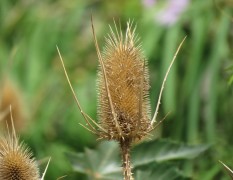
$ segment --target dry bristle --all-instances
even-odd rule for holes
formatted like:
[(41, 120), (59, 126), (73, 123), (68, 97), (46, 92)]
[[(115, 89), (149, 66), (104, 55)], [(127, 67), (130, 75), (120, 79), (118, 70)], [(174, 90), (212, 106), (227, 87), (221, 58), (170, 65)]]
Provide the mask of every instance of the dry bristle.
[(127, 24), (127, 30), (125, 35), (123, 38), (122, 32), (117, 30), (115, 34), (111, 28), (111, 33), (106, 39), (106, 45), (102, 55), (104, 67), (105, 67), (106, 75), (109, 91), (109, 95), (111, 98), (116, 119), (119, 125), (122, 134), (120, 134), (113, 119), (113, 113), (109, 105), (109, 99), (105, 84), (106, 83), (102, 67), (99, 67), (98, 76), (98, 114), (100, 121), (100, 123), (103, 128), (108, 130), (108, 138), (104, 132), (103, 135), (106, 138), (113, 139), (119, 141), (122, 139), (130, 139), (133, 141), (138, 138), (139, 139), (146, 135), (150, 126), (150, 105), (148, 96), (149, 86), (149, 77), (148, 73), (147, 62), (144, 57), (137, 39), (134, 33), (136, 28), (132, 29), (132, 25), (129, 21)]
[(36, 163), (32, 156), (31, 152), (27, 149), (23, 143), (19, 144), (19, 142), (17, 138), (12, 135), (13, 136), (11, 136), (7, 138), (1, 138), (0, 141), (0, 179), (3, 180), (39, 180), (39, 171)]

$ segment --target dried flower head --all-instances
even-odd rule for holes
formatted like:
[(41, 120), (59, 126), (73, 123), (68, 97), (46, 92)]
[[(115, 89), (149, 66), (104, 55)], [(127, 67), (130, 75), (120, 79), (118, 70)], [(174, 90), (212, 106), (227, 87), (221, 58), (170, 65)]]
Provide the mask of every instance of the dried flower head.
[[(99, 133), (104, 138), (120, 141), (123, 139), (128, 139), (133, 142), (136, 138), (140, 139), (146, 135), (150, 129), (150, 105), (148, 96), (149, 92), (149, 77), (148, 73), (147, 62), (141, 50), (139, 40), (135, 34), (135, 28), (132, 27), (132, 23), (128, 22), (125, 36), (116, 28), (116, 32), (115, 34), (110, 26), (111, 32), (106, 39), (106, 45), (102, 54), (102, 58), (103, 66), (100, 66), (98, 72), (98, 113), (100, 124), (109, 133)], [(105, 72), (102, 70), (105, 69)]]
[(15, 130), (13, 122), (12, 113), (10, 113), (11, 117), (12, 125), (12, 131), (11, 135), (8, 128), (8, 136), (0, 138), (0, 179), (3, 180), (40, 180), (39, 175), (39, 170), (37, 166), (37, 164), (30, 151), (23, 142), (20, 143), (18, 138), (16, 136)]
[(154, 124), (157, 116), (163, 90), (168, 74), (180, 48), (185, 39), (181, 42), (167, 71), (163, 81), (154, 115), (152, 119), (150, 117), (150, 105), (148, 96), (149, 92), (149, 79), (147, 62), (140, 47), (139, 39), (135, 34), (135, 28), (129, 20), (125, 35), (123, 35), (122, 31), (117, 29), (116, 24), (115, 25), (115, 33), (110, 26), (111, 33), (106, 37), (106, 45), (102, 54), (100, 51), (95, 34), (93, 23), (92, 22), (92, 27), (95, 45), (97, 52), (99, 62), (98, 75), (98, 111), (99, 123), (97, 123), (83, 111), (73, 89), (66, 71), (59, 49), (57, 48), (64, 71), (68, 82), (79, 109), (83, 116), (88, 126), (81, 125), (93, 133), (97, 135), (102, 139), (113, 140), (119, 142), (122, 156), (124, 180), (133, 180), (130, 162), (130, 149), (133, 142), (146, 136), (149, 132), (155, 128)]
[(39, 173), (37, 165), (34, 159), (33, 157), (32, 159), (32, 154), (29, 150), (23, 143), (19, 143), (18, 139), (14, 137), (9, 137), (7, 138), (1, 138), (0, 143), (0, 179), (3, 180), (39, 180)]

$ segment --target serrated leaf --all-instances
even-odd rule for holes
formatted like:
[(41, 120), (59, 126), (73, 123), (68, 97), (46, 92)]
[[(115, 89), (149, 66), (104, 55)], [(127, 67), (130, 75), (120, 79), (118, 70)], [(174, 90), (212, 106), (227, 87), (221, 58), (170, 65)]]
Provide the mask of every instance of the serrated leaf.
[(67, 156), (71, 163), (73, 167), (74, 171), (88, 175), (90, 179), (112, 180), (121, 180), (123, 179), (122, 174), (122, 170), (119, 156), (120, 157), (117, 143), (113, 142), (102, 142), (97, 148), (96, 150), (93, 150), (86, 148), (84, 153), (68, 153)]
[[(153, 140), (155, 141), (145, 142), (134, 147), (132, 151), (132, 158), (134, 170), (135, 177), (139, 180), (143, 179), (149, 180), (156, 179), (163, 180), (167, 179), (171, 180), (176, 178), (177, 176), (179, 180), (187, 179), (180, 172), (176, 164), (167, 164), (172, 160), (190, 159), (194, 158), (202, 152), (206, 150), (208, 146), (201, 145), (197, 146), (189, 146), (168, 141), (162, 140)], [(85, 149), (84, 153), (68, 153), (67, 156), (73, 167), (74, 171), (85, 174), (91, 179), (102, 180), (123, 180), (118, 144), (114, 142), (101, 142), (95, 151), (87, 148)]]
[(135, 180), (140, 180), (144, 179), (149, 180), (155, 180), (153, 179), (160, 180), (189, 180), (190, 178), (184, 176), (176, 166), (176, 164), (172, 164), (164, 163), (161, 164), (153, 162), (154, 163), (152, 163), (136, 168), (134, 172)]
[(172, 160), (191, 159), (195, 158), (196, 157), (201, 153), (208, 149), (209, 145), (201, 145), (191, 146), (177, 143), (165, 140), (155, 140), (153, 141), (145, 142), (135, 147), (132, 152), (132, 158), (134, 167), (147, 164), (153, 162), (163, 162)]

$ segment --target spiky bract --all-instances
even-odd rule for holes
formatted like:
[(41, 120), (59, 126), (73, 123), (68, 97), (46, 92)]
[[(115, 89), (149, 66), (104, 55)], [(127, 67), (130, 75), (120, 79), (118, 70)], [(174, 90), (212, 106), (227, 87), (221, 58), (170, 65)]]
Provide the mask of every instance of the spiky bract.
[(39, 171), (36, 163), (35, 161), (33, 157), (32, 159), (32, 154), (29, 150), (23, 143), (19, 143), (19, 140), (15, 137), (11, 136), (7, 138), (1, 138), (0, 141), (0, 179), (3, 180), (39, 180)]
[[(150, 128), (150, 105), (148, 96), (149, 84), (149, 79), (147, 63), (140, 47), (139, 39), (135, 35), (135, 28), (132, 29), (132, 23), (128, 22), (125, 36), (123, 36), (120, 29), (120, 33), (116, 28), (115, 34), (110, 26), (111, 33), (106, 38), (106, 45), (102, 57), (104, 68), (106, 73), (106, 77), (104, 76), (103, 67), (99, 66), (98, 77), (98, 113), (100, 124), (107, 132), (100, 133), (100, 136), (104, 138), (120, 141), (128, 138), (132, 142), (137, 139), (140, 139), (146, 135)], [(110, 96), (112, 103), (112, 108), (110, 105), (109, 96)], [(108, 94), (107, 88), (110, 90)], [(113, 121), (115, 117), (116, 121)]]

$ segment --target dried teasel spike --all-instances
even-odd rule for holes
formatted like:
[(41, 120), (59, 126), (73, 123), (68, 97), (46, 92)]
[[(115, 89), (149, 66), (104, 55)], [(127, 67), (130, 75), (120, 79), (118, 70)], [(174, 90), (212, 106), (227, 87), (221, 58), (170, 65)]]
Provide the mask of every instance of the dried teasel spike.
[(50, 157), (47, 164), (45, 169), (41, 178), (41, 180), (44, 180), (44, 178), (46, 174), (48, 168), (51, 158), (52, 157)]
[(109, 103), (111, 109), (111, 113), (113, 117), (114, 122), (117, 130), (119, 134), (119, 136), (123, 138), (122, 135), (122, 131), (120, 127), (118, 122), (117, 121), (116, 113), (114, 109), (112, 99), (109, 88), (106, 72), (104, 64), (99, 48), (95, 32), (94, 28), (93, 19), (91, 15), (92, 28), (93, 36), (98, 58), (104, 78), (104, 84), (106, 91), (108, 99), (108, 103)]
[(161, 102), (161, 99), (165, 83), (167, 79), (168, 75), (175, 60), (179, 51), (183, 44), (187, 36), (185, 36), (179, 45), (171, 62), (167, 70), (164, 78), (162, 84), (160, 91), (159, 96), (156, 107), (155, 112), (151, 121), (151, 124), (152, 128), (155, 122), (156, 122), (156, 118), (158, 113)]
[(153, 124), (153, 128), (152, 126), (151, 128), (148, 132), (148, 134), (152, 131), (158, 128), (166, 119), (170, 113), (169, 111), (162, 119), (163, 120), (161, 120), (154, 125)]
[(233, 170), (230, 169), (226, 164), (219, 160), (219, 161), (225, 169), (231, 178), (232, 180), (233, 178)]
[(56, 179), (58, 180), (62, 179), (66, 177), (67, 177), (67, 175), (63, 175), (65, 176), (62, 176)]
[[(94, 134), (95, 134), (95, 132), (91, 130), (86, 126), (81, 123), (78, 124), (90, 132)], [(96, 135), (97, 135), (97, 134), (96, 133)]]
[(39, 175), (39, 170), (37, 166), (37, 164), (35, 160), (32, 156), (32, 154), (29, 150), (25, 145), (24, 143), (20, 143), (18, 138), (17, 138), (15, 130), (13, 121), (12, 112), (11, 112), (12, 132), (11, 134), (8, 125), (7, 126), (8, 132), (8, 136), (6, 137), (1, 137), (0, 140), (0, 179), (3, 180), (40, 180)]
[(86, 117), (86, 118), (90, 119), (93, 123), (94, 124), (101, 130), (105, 133), (108, 133), (107, 130), (106, 130), (93, 120), (88, 114), (84, 113), (84, 114)]
[[(57, 50), (62, 64), (65, 75), (71, 90), (74, 98), (79, 109), (86, 122), (88, 127), (84, 126), (86, 125), (80, 124), (80, 125), (86, 129), (94, 134), (98, 135), (99, 134), (98, 132), (90, 122), (90, 121), (94, 124), (101, 130), (105, 133), (108, 133), (106, 132), (108, 131), (103, 128), (97, 123), (88, 115), (82, 110), (81, 106), (77, 97), (75, 93), (71, 83), (69, 79), (69, 77), (66, 70), (63, 59), (60, 52), (58, 47), (57, 46)], [(88, 128), (89, 126), (90, 128), (90, 129)]]
[[(59, 49), (58, 46), (56, 46), (59, 56), (64, 72), (70, 88), (72, 92), (74, 98), (79, 110), (81, 113), (84, 119), (90, 128), (93, 133), (94, 131), (94, 134), (98, 134), (98, 132), (89, 121), (86, 117), (86, 113), (83, 112), (85, 111), (83, 111), (78, 99), (75, 93), (71, 83), (65, 67), (64, 62)], [(94, 120), (93, 121), (94, 123)]]
[[(118, 33), (121, 32), (122, 32), (121, 30), (120, 21), (119, 23), (119, 27), (120, 25), (119, 30), (120, 30), (119, 32), (115, 21), (113, 18), (114, 25), (115, 27), (118, 40), (122, 40), (122, 33)], [(111, 27), (111, 25), (109, 25), (109, 26), (111, 30), (112, 33), (113, 31)]]
[[(135, 24), (133, 29), (131, 33), (131, 31), (133, 23), (133, 20), (131, 23), (130, 19), (127, 23), (126, 38), (127, 39), (131, 40), (130, 41), (130, 46), (132, 46), (133, 48), (134, 44), (135, 44), (137, 39), (133, 36), (135, 36), (136, 27), (137, 27)], [(135, 40), (135, 43), (134, 42)]]

